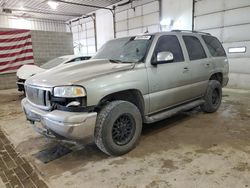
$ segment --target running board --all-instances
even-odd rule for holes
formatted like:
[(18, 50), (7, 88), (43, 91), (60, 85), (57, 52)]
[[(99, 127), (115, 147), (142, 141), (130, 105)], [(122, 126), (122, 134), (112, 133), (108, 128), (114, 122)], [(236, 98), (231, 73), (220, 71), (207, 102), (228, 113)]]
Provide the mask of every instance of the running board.
[(174, 115), (181, 112), (189, 110), (198, 106), (204, 103), (205, 101), (201, 99), (190, 102), (171, 109), (162, 112), (156, 113), (158, 114), (150, 115), (145, 117), (145, 123), (152, 123), (165, 119)]

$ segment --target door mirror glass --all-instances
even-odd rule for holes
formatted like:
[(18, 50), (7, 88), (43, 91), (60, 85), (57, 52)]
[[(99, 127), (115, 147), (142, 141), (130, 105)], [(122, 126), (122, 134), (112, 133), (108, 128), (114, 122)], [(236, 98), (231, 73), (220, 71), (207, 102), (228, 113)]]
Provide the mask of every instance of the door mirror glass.
[(157, 64), (164, 63), (173, 62), (174, 60), (174, 58), (173, 53), (169, 52), (165, 51), (167, 52), (159, 52), (157, 55)]

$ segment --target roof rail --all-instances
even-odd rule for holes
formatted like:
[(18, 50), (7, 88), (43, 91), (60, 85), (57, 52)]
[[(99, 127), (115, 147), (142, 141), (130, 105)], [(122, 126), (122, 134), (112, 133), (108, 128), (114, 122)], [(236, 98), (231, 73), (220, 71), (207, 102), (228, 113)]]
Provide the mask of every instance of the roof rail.
[(192, 30), (171, 30), (171, 32), (187, 32), (194, 33), (203, 34), (210, 35), (212, 34), (204, 32)]

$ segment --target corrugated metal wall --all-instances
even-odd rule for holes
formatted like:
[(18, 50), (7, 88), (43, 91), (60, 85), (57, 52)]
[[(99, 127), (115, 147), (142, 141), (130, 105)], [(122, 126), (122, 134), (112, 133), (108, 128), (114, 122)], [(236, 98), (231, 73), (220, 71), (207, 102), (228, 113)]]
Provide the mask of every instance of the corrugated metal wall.
[(116, 20), (115, 19), (116, 25), (116, 36), (119, 37), (134, 35), (143, 33), (147, 31), (150, 32), (156, 32), (160, 31), (160, 24), (159, 26), (160, 14), (159, 1), (157, 0), (149, 1), (151, 0), (141, 0), (137, 1), (134, 1), (131, 8), (131, 4), (125, 6), (119, 7), (116, 8), (115, 14)]
[[(222, 41), (229, 58), (230, 68), (230, 79), (229, 86), (237, 88), (246, 88), (250, 89), (250, 33), (249, 35), (250, 27), (250, 0), (200, 0), (195, 3), (195, 29), (203, 31), (208, 32), (216, 36)], [(245, 50), (245, 52), (239, 53), (229, 53), (229, 49), (234, 50), (240, 50), (240, 48)]]
[(62, 21), (46, 20), (38, 19), (24, 18), (26, 19), (13, 17), (12, 16), (0, 15), (0, 28), (6, 28), (25, 29), (36, 30), (49, 31), (62, 32), (66, 32), (66, 24)]

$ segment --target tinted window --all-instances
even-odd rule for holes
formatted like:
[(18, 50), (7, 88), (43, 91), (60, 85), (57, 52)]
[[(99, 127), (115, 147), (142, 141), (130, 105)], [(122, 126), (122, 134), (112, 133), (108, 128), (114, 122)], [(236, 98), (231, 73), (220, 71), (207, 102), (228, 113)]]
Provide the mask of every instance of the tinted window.
[(88, 60), (92, 57), (90, 56), (85, 56), (81, 57), (81, 60)]
[(212, 56), (217, 57), (222, 56), (226, 56), (226, 54), (221, 44), (218, 39), (212, 36), (204, 36), (206, 35), (202, 36), (202, 37), (206, 44)]
[(156, 57), (159, 52), (163, 52), (167, 51), (173, 53), (174, 58), (174, 62), (180, 62), (184, 61), (184, 59), (181, 47), (179, 42), (176, 36), (172, 35), (168, 35), (164, 36), (161, 36), (158, 41), (156, 46), (154, 55), (153, 60), (154, 62), (156, 59)]
[(206, 54), (202, 45), (198, 38), (193, 36), (183, 36), (184, 41), (189, 55), (190, 60), (195, 60), (202, 59), (206, 58)]

